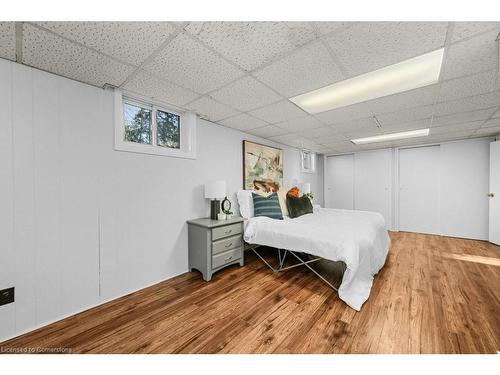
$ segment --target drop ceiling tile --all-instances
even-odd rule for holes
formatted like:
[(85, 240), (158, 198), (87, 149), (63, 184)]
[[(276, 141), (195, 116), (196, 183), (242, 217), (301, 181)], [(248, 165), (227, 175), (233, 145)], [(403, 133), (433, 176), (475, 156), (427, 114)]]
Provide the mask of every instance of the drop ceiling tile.
[(294, 147), (300, 148), (305, 141), (310, 142), (310, 141), (306, 139), (295, 134), (284, 134), (286, 135), (281, 135), (277, 136), (269, 137), (270, 140), (287, 145)]
[(206, 97), (202, 97), (189, 104), (188, 103), (187, 108), (195, 112), (201, 116), (210, 120), (214, 122), (239, 114), (239, 112), (231, 108), (212, 99)]
[(449, 48), (445, 56), (444, 69), (440, 77), (444, 80), (498, 68), (498, 45), (495, 41), (499, 31), (492, 31), (452, 45)]
[(15, 22), (0, 22), (0, 57), (3, 58), (15, 61), (16, 59), (16, 53), (15, 30)]
[(466, 123), (472, 121), (485, 120), (491, 117), (491, 116), (496, 110), (496, 108), (490, 108), (488, 109), (459, 113), (443, 116), (434, 117), (432, 125), (434, 127), (439, 127), (448, 125), (453, 124), (457, 124)]
[(200, 96), (199, 95), (191, 91), (178, 86), (163, 79), (155, 76), (145, 71), (140, 71), (135, 77), (124, 86), (126, 90), (140, 94), (157, 100), (163, 102), (177, 106), (182, 106)]
[(293, 104), (287, 100), (285, 100), (280, 102), (272, 104), (268, 106), (251, 111), (248, 113), (267, 122), (273, 124), (289, 120), (300, 117), (303, 117), (306, 113)]
[(358, 119), (369, 117), (375, 114), (369, 105), (368, 102), (364, 102), (328, 111), (315, 115), (319, 120), (326, 124), (330, 125), (348, 121)]
[(147, 64), (144, 68), (165, 78), (170, 81), (199, 93), (204, 93), (221, 87), (243, 75), (242, 71), (218, 56), (185, 34), (179, 34), (151, 63)]
[(292, 54), (269, 65), (261, 70), (255, 72), (255, 76), (261, 81), (266, 83), (285, 96), (290, 97), (319, 88), (343, 79), (343, 75), (333, 61), (325, 46), (320, 42), (316, 42), (312, 44), (300, 49)]
[(404, 123), (396, 123), (389, 125), (383, 126), (382, 129), (385, 133), (392, 133), (413, 130), (422, 129), (431, 127), (431, 117), (426, 119), (421, 119), (416, 121), (412, 121)]
[(375, 70), (443, 47), (448, 23), (442, 22), (366, 22), (357, 24), (327, 38), (328, 42), (341, 62), (353, 76)]
[(329, 137), (337, 135), (336, 131), (330, 127), (326, 126), (322, 126), (317, 128), (300, 131), (299, 130), (298, 134), (306, 138), (316, 141), (320, 140), (325, 137)]
[(299, 147), (303, 149), (314, 151), (314, 148), (323, 146), (311, 140), (303, 138), (301, 142)]
[(317, 144), (312, 148), (312, 151), (316, 152), (318, 154), (325, 154), (330, 153), (333, 149), (329, 147)]
[(484, 128), (484, 127), (477, 129), (477, 130), (474, 134), (474, 135), (481, 136), (491, 136), (500, 135), (500, 125), (495, 127), (490, 127)]
[(281, 128), (290, 132), (298, 132), (310, 130), (324, 126), (320, 121), (315, 118), (311, 116), (307, 116), (299, 118), (296, 119), (288, 120), (284, 122), (277, 123), (276, 126)]
[(343, 135), (339, 134), (338, 135), (329, 137), (325, 137), (318, 141), (316, 142), (318, 143), (326, 146), (335, 148), (338, 147), (345, 147), (353, 144), (352, 143), (352, 142), (344, 137)]
[(455, 100), (438, 103), (436, 105), (435, 112), (435, 116), (439, 116), (456, 113), (487, 108), (500, 105), (500, 91), (499, 91), (489, 93)]
[(321, 34), (325, 35), (340, 31), (341, 30), (357, 23), (355, 22), (311, 22), (310, 24), (317, 28), (317, 29)]
[(366, 118), (349, 121), (341, 122), (337, 124), (331, 125), (334, 130), (344, 132), (356, 130), (368, 130), (377, 129), (377, 125), (373, 118), (369, 117), (370, 118)]
[(348, 139), (354, 139), (368, 137), (379, 135), (382, 135), (383, 133), (381, 129), (374, 127), (375, 128), (363, 129), (356, 129), (343, 131), (342, 134)]
[(176, 29), (174, 25), (166, 22), (38, 22), (39, 25), (69, 39), (73, 40), (80, 43), (128, 63), (138, 66), (166, 40)]
[(240, 130), (245, 131), (257, 128), (260, 128), (268, 124), (263, 121), (258, 119), (243, 113), (243, 114), (228, 118), (219, 122), (222, 125), (230, 127), (236, 129)]
[(492, 70), (490, 71), (450, 80), (441, 83), (439, 91), (438, 102), (448, 101), (471, 96), (479, 95), (500, 90), (499, 75), (498, 70)]
[(247, 111), (280, 101), (282, 98), (273, 91), (253, 78), (248, 76), (246, 76), (210, 94), (210, 96), (221, 102), (231, 106), (242, 111)]
[(500, 117), (496, 118), (492, 118), (488, 120), (484, 123), (482, 127), (493, 127), (500, 126)]
[(389, 125), (399, 124), (432, 117), (434, 105), (425, 105), (427, 106), (416, 107), (396, 112), (383, 114), (376, 116), (383, 128)]
[(470, 137), (474, 135), (475, 131), (473, 130), (461, 130), (463, 131), (458, 131), (441, 134), (437, 134), (432, 136), (427, 137), (427, 142), (425, 143), (434, 143), (452, 141), (469, 138)]
[(453, 33), (451, 41), (454, 42), (484, 32), (491, 30), (496, 30), (500, 31), (500, 22), (455, 22), (454, 24)]
[[(239, 65), (245, 70), (250, 71), (294, 49), (305, 42), (306, 38), (299, 37), (300, 30), (292, 30), (284, 22), (205, 22), (200, 26), (198, 22), (188, 26), (186, 30), (204, 43), (217, 51), (228, 59)], [(309, 36), (309, 31), (305, 31)]]
[(133, 68), (129, 66), (117, 62), (87, 48), (72, 43), (51, 33), (36, 28), (28, 24), (24, 24), (23, 35), (23, 63), (28, 65), (86, 83), (101, 87), (106, 83), (108, 83), (116, 86), (120, 86), (127, 76), (131, 74)]
[(288, 134), (289, 132), (278, 127), (274, 125), (268, 125), (260, 128), (249, 130), (248, 133), (261, 137), (266, 138), (283, 135)]
[(472, 133), (473, 130), (480, 128), (484, 121), (471, 121), (463, 123), (445, 126), (435, 127), (433, 126), (430, 130), (430, 136), (441, 135), (443, 134), (448, 135), (469, 131)]
[(392, 95), (379, 98), (366, 102), (371, 109), (373, 113), (377, 115), (377, 118), (380, 114), (389, 113), (400, 111), (405, 109), (433, 104), (435, 102), (439, 86), (440, 85), (436, 84)]
[(296, 46), (300, 46), (305, 44), (313, 40), (318, 38), (313, 28), (306, 22), (285, 22), (290, 29), (289, 33), (290, 41)]
[(354, 152), (362, 150), (360, 147), (354, 144), (351, 143), (344, 146), (332, 145), (334, 153), (347, 153)]

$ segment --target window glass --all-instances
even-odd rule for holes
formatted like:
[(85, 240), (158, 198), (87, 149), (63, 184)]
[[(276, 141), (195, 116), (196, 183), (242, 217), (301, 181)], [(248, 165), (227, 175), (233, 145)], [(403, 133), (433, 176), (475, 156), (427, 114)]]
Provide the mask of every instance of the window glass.
[(152, 140), (152, 120), (151, 118), (152, 110), (133, 105), (128, 103), (124, 103), (124, 140), (128, 142), (147, 144), (151, 144)]
[(302, 154), (302, 168), (307, 170), (312, 169), (311, 166), (311, 154), (308, 152), (303, 151)]
[(180, 116), (178, 115), (159, 110), (156, 111), (157, 133), (157, 145), (159, 146), (180, 149)]

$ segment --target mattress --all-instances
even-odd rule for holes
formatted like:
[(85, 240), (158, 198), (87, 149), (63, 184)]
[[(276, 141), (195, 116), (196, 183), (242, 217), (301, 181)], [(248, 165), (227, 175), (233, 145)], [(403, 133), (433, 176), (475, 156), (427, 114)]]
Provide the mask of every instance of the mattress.
[(375, 212), (321, 208), (315, 208), (313, 213), (292, 219), (278, 220), (265, 217), (254, 217), (245, 221), (244, 238), (247, 243), (267, 246), (315, 255), (331, 261), (341, 261), (345, 263), (346, 267), (338, 293), (340, 298), (352, 308), (359, 311), (362, 305), (369, 297), (373, 282), (373, 278), (384, 265), (390, 246), (390, 241), (383, 216)]

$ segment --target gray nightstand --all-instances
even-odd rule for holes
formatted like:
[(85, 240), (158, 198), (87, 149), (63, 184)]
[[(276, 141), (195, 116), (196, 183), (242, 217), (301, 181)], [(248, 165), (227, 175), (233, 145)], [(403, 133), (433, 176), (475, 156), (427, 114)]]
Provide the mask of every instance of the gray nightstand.
[(187, 221), (188, 225), (189, 257), (189, 271), (196, 269), (202, 273), (204, 280), (210, 281), (214, 272), (216, 272), (229, 265), (239, 263), (242, 267), (244, 264), (243, 218), (238, 217), (228, 220), (219, 221), (206, 218), (197, 219)]

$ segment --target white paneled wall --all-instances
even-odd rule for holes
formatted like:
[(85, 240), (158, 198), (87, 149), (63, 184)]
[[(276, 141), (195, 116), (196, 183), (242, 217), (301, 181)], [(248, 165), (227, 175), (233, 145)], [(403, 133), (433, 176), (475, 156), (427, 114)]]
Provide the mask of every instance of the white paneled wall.
[(187, 271), (187, 233), (185, 220), (208, 215), (208, 203), (203, 197), (203, 184), (210, 180), (225, 179), (234, 204), (236, 191), (242, 186), (242, 140), (247, 139), (284, 148), (285, 187), (295, 181), (311, 182), (316, 202), (322, 204), (323, 178), (321, 159), (316, 174), (300, 173), (300, 151), (202, 120), (198, 120), (198, 158), (194, 160), (114, 151), (113, 93), (0, 59), (0, 259), (0, 289), (15, 286), (15, 303), (0, 307), (0, 341), (130, 292)]
[[(13, 81), (12, 70), (13, 64), (9, 64), (0, 59), (0, 169), (0, 283), (0, 287), (2, 288), (14, 285), (15, 280), (14, 233), (14, 223), (13, 219), (14, 215), (13, 155), (12, 101), (12, 85)], [(0, 307), (0, 337), (12, 335), (15, 331), (15, 304), (11, 304)]]
[[(352, 196), (354, 209), (377, 211), (385, 216), (388, 229), (410, 230), (421, 231), (449, 236), (484, 240), (488, 240), (488, 204), (489, 164), (489, 137), (460, 141), (441, 143), (431, 155), (427, 151), (429, 147), (401, 149), (388, 149), (337, 156), (329, 156), (325, 158), (325, 202), (333, 208), (342, 208), (342, 204), (351, 204), (350, 195), (344, 191), (336, 191), (335, 187), (343, 184), (352, 185)], [(352, 170), (347, 169), (340, 172), (330, 166), (338, 164), (339, 159), (353, 158)], [(418, 207), (422, 208), (423, 203), (430, 203), (429, 207), (418, 212), (410, 212), (413, 206), (407, 203), (415, 203), (419, 198), (418, 193), (423, 200)], [(410, 196), (404, 196), (405, 192), (400, 193), (400, 188), (405, 188), (404, 184), (417, 190), (409, 191)], [(399, 175), (401, 167), (405, 168), (403, 177)], [(339, 196), (349, 202), (337, 202)], [(434, 193), (426, 192), (419, 191), (428, 188)], [(410, 155), (415, 159), (409, 160), (403, 159)], [(424, 156), (429, 158), (426, 165), (423, 160)], [(409, 218), (414, 221), (408, 225)], [(430, 174), (431, 165), (434, 172)], [(398, 165), (402, 161), (404, 166)]]

